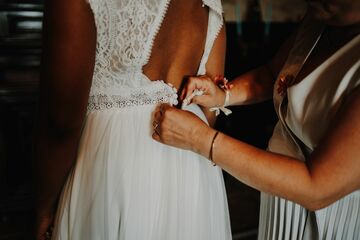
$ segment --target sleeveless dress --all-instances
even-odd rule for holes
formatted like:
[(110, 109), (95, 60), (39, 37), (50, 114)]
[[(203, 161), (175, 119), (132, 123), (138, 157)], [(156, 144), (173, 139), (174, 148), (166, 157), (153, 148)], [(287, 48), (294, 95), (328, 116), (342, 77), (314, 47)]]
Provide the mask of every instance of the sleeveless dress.
[[(325, 134), (332, 120), (337, 113), (343, 101), (351, 92), (354, 88), (360, 85), (360, 35), (358, 35), (336, 52), (300, 82), (288, 88), (286, 103), (284, 97), (279, 94), (275, 86), (274, 91), (274, 105), (279, 117), (279, 121), (275, 128), (268, 147), (270, 151), (294, 157), (305, 161)], [(312, 212), (291, 201), (261, 192), (261, 201), (258, 240), (277, 240), (281, 239), (290, 240), (360, 240), (360, 191), (357, 190), (323, 209)], [(316, 22), (306, 18), (297, 36), (296, 42), (275, 84), (277, 87), (282, 76), (297, 73), (320, 37), (323, 27), (320, 23)]]
[[(89, 99), (87, 116), (79, 146), (76, 164), (69, 176), (60, 199), (52, 239), (60, 240), (162, 240), (224, 240), (231, 239), (231, 234), (225, 187), (221, 170), (199, 155), (191, 152), (170, 147), (152, 140), (152, 115), (155, 108), (159, 103), (177, 103), (177, 91), (163, 81), (150, 81), (141, 70), (150, 58), (153, 42), (165, 16), (170, 0), (89, 0), (94, 15), (97, 29), (97, 47), (95, 67)], [(197, 74), (206, 74), (205, 65), (215, 40), (223, 24), (221, 0), (203, 0), (203, 6), (209, 8), (208, 28), (205, 49)], [(186, 109), (193, 112), (206, 121), (204, 114), (197, 105), (191, 105)]]

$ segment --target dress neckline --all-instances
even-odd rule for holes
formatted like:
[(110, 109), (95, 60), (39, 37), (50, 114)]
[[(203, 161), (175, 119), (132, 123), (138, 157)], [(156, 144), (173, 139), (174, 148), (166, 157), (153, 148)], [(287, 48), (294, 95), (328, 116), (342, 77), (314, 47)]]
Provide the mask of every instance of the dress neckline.
[(326, 68), (331, 62), (335, 61), (338, 57), (342, 55), (350, 49), (356, 44), (359, 42), (360, 42), (360, 34), (358, 34), (358, 35), (354, 37), (344, 45), (338, 49), (332, 54), (324, 61), (299, 82), (293, 85), (294, 86), (300, 84), (310, 78), (312, 78), (312, 76), (316, 74), (324, 68)]

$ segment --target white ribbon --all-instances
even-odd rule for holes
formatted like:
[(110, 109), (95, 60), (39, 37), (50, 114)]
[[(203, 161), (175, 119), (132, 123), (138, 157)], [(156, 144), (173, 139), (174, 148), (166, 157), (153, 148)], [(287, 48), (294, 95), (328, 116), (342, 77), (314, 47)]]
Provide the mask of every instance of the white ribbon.
[(221, 107), (213, 107), (209, 109), (211, 112), (215, 112), (216, 117), (217, 116), (220, 114), (220, 110), (221, 111), (227, 116), (231, 114), (233, 112), (229, 109), (225, 107), (228, 106), (230, 98), (230, 91), (226, 89), (225, 92), (225, 96), (224, 105)]
[(215, 112), (216, 117), (217, 116), (220, 114), (220, 110), (221, 111), (227, 116), (231, 114), (232, 112), (232, 111), (224, 106), (222, 107), (215, 107), (208, 109), (212, 112)]
[[(228, 105), (230, 97), (230, 92), (229, 90), (225, 90), (225, 96), (224, 105), (220, 107), (213, 107), (209, 109), (211, 112), (215, 112), (216, 117), (217, 116), (220, 114), (220, 110), (221, 111), (227, 116), (231, 114), (233, 112), (229, 109), (225, 107)], [(200, 96), (204, 94), (204, 91), (199, 89), (195, 89), (191, 95), (185, 99), (183, 101), (183, 106), (186, 105), (187, 105), (191, 102), (192, 98), (196, 96)]]

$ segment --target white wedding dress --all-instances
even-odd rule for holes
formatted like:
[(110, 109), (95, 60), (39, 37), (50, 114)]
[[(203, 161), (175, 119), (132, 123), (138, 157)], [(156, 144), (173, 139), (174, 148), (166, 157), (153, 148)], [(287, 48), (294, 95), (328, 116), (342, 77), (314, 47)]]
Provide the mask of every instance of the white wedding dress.
[[(76, 164), (69, 176), (61, 196), (55, 222), (55, 227), (52, 239), (60, 240), (163, 240), (224, 240), (231, 239), (231, 234), (226, 194), (221, 170), (199, 155), (160, 144), (152, 139), (152, 115), (155, 108), (160, 102), (175, 103), (177, 99), (176, 91), (163, 81), (151, 81), (142, 73), (142, 68), (150, 58), (153, 42), (165, 16), (170, 0), (89, 0), (94, 14), (97, 28), (97, 49), (94, 75), (89, 100), (87, 117), (78, 151)], [(205, 49), (197, 74), (205, 74), (205, 65), (214, 42), (223, 24), (221, 0), (204, 0), (203, 4), (209, 8), (208, 30)], [(204, 115), (198, 106), (190, 105), (188, 109), (206, 121)]]

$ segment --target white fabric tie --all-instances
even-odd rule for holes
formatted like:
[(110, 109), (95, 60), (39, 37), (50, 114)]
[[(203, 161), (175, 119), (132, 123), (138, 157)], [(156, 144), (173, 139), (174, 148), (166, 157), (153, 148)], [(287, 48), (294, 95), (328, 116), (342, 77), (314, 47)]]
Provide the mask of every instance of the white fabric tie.
[(209, 109), (211, 112), (215, 112), (216, 117), (217, 116), (220, 114), (220, 110), (221, 111), (227, 116), (231, 114), (233, 112), (230, 109), (226, 108), (229, 104), (230, 96), (230, 92), (229, 90), (225, 90), (225, 98), (224, 105), (220, 107), (213, 107)]

